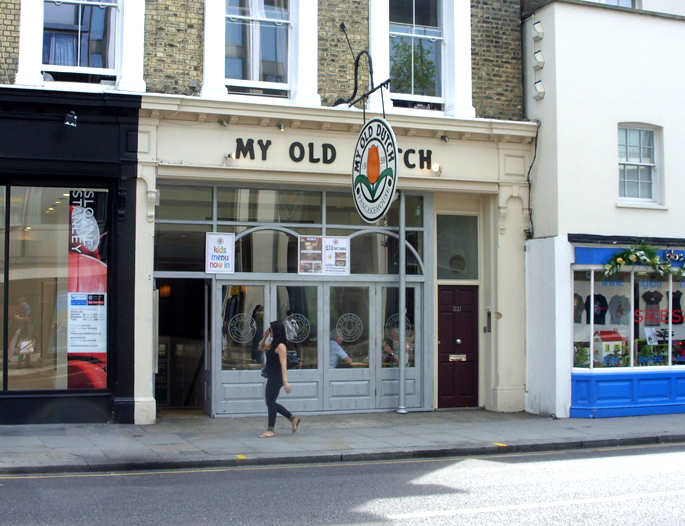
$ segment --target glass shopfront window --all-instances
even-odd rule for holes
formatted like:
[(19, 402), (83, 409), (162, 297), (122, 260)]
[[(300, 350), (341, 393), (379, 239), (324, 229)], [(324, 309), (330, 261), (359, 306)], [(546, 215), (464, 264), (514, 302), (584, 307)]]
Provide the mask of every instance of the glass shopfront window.
[[(155, 244), (154, 267), (156, 271), (193, 271), (204, 272), (205, 266), (205, 251), (206, 233), (212, 231), (212, 227), (208, 225), (178, 224), (174, 223), (168, 224), (157, 222), (155, 226)], [(227, 233), (231, 233), (232, 229), (223, 229)]]
[[(328, 192), (326, 195), (326, 220), (328, 224), (335, 225), (368, 226), (368, 223), (361, 219), (350, 193), (342, 193)], [(423, 198), (420, 196), (406, 196), (405, 201), (405, 224), (407, 228), (417, 228), (423, 226)], [(385, 218), (378, 222), (379, 226), (391, 226), (395, 227), (399, 226), (399, 200), (396, 200), (391, 206)]]
[(223, 286), (221, 311), (222, 317), (222, 370), (261, 370), (263, 363), (263, 353), (257, 349), (266, 327), (264, 306), (265, 300), (264, 287), (259, 285), (231, 285)]
[(685, 326), (681, 303), (685, 281), (680, 281), (669, 275), (663, 276), (643, 271), (621, 272), (609, 278), (605, 277), (601, 270), (574, 270), (573, 317), (574, 336), (573, 349), (573, 367), (589, 369), (664, 367), (674, 365), (685, 365)]
[(217, 220), (222, 221), (248, 223), (284, 223), (321, 224), (321, 202), (322, 196), (321, 192), (314, 192), (294, 190), (286, 190), (278, 191), (272, 190), (251, 189), (217, 188)]
[(478, 218), (474, 216), (437, 215), (437, 246), (442, 248), (437, 252), (437, 279), (453, 280), (457, 279), (461, 280), (478, 279), (479, 263), (478, 253), (479, 249), (478, 238)]
[[(297, 273), (298, 251), (297, 236), (350, 236), (351, 274), (397, 274), (399, 270), (399, 243), (396, 236), (399, 231), (399, 205), (396, 200), (386, 218), (375, 227), (363, 222), (357, 212), (350, 193), (217, 187), (187, 186), (159, 184), (160, 198), (156, 211), (155, 234), (155, 271), (174, 272), (204, 272), (205, 234), (211, 231), (236, 234), (236, 268), (238, 272), (261, 273)], [(407, 195), (405, 199), (406, 240), (422, 259), (424, 246), (423, 197)], [(407, 275), (420, 275), (424, 272), (414, 253), (407, 250)], [(467, 242), (476, 237), (476, 217), (471, 220)], [(469, 262), (477, 267), (477, 256), (468, 257)], [(391, 231), (394, 235), (377, 232), (379, 228)]]
[[(401, 326), (400, 317), (398, 313), (399, 307), (399, 289), (395, 287), (384, 287), (382, 293), (382, 310), (385, 314), (383, 326), (380, 331), (383, 336), (381, 356), (382, 367), (399, 367), (399, 341)], [(415, 321), (415, 290), (409, 287), (406, 291), (406, 314), (404, 322), (405, 331), (406, 367), (415, 367), (416, 340)]]
[(329, 361), (330, 369), (343, 368), (368, 368), (370, 343), (369, 330), (369, 289), (365, 287), (330, 287), (330, 324)]
[(317, 307), (318, 303), (317, 286), (308, 286), (285, 285), (277, 287), (277, 304), (278, 314), (277, 319), (284, 321), (288, 343), (288, 348), (296, 351), (301, 359), (298, 369), (318, 369), (318, 326)]
[(9, 204), (8, 214), (3, 213), (1, 222), (10, 221), (3, 230), (3, 255), (7, 249), (10, 258), (2, 264), (7, 287), (2, 292), (7, 295), (8, 312), (3, 315), (6, 347), (3, 354), (3, 367), (7, 375), (6, 390), (98, 389), (107, 387), (108, 235), (108, 192), (102, 189), (60, 188), (14, 186), (2, 190), (2, 210)]
[[(259, 230), (242, 237), (236, 241), (236, 271), (241, 272), (266, 273), (292, 273), (297, 274), (298, 268), (298, 240), (296, 236), (275, 230)], [(312, 229), (298, 229), (298, 235), (319, 235), (320, 230)], [(231, 232), (231, 228), (221, 227), (223, 232)], [(239, 233), (247, 229), (238, 228)]]

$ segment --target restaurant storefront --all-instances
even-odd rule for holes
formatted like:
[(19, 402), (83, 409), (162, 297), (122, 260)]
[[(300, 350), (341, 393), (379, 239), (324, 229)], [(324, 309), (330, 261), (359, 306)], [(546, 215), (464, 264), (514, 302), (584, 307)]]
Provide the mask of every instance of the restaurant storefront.
[[(237, 105), (200, 111), (191, 100), (147, 97), (142, 105), (139, 194), (149, 196), (138, 208), (137, 287), (140, 306), (149, 305), (151, 336), (140, 330), (139, 346), (147, 340), (157, 351), (149, 371), (155, 376), (153, 403), (139, 397), (139, 421), (149, 418), (154, 408), (198, 407), (211, 416), (260, 414), (265, 412), (261, 358), (255, 347), (270, 320), (295, 324), (290, 341), (302, 362), (288, 374), (294, 392), (287, 396), (288, 407), (297, 412), (360, 411), (487, 406), (501, 410), (521, 410), (523, 403), (522, 297), (523, 259), (520, 250), (526, 218), (525, 168), (530, 160), (534, 125), (498, 122), (502, 129), (494, 130), (490, 123), (470, 121), (462, 144), (447, 144), (444, 119), (388, 118), (398, 138), (398, 197), (385, 217), (372, 224), (363, 221), (355, 207), (350, 183), (354, 145), (364, 122), (361, 112), (314, 108), (305, 114), (266, 106)], [(207, 235), (231, 240), (232, 270), (216, 272), (207, 259)], [(405, 240), (405, 283), (399, 282), (401, 240)], [(496, 360), (502, 340), (510, 357)], [(404, 294), (404, 317), (399, 312), (401, 290)], [(321, 243), (320, 258), (308, 258)], [(502, 256), (508, 261), (506, 270), (497, 265)], [(491, 139), (500, 135), (509, 137), (501, 143)], [(150, 281), (156, 294), (144, 291)]]

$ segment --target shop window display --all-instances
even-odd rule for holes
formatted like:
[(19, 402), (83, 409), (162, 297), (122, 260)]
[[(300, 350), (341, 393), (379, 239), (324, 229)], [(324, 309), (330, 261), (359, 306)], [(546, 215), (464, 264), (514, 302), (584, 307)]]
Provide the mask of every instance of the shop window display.
[(577, 270), (574, 274), (573, 312), (574, 342), (574, 367), (580, 368), (649, 367), (659, 367), (685, 365), (685, 326), (681, 303), (685, 282), (652, 273), (634, 271), (618, 273), (607, 279), (601, 271)]
[(4, 318), (7, 347), (4, 354), (3, 366), (7, 380), (4, 390), (39, 390), (102, 389), (107, 387), (107, 368), (108, 354), (107, 335), (109, 235), (108, 211), (108, 192), (104, 189), (53, 188), (12, 186), (3, 193), (3, 209), (9, 205), (9, 223), (4, 239), (8, 258), (5, 271), (7, 278), (5, 292), (8, 309)]

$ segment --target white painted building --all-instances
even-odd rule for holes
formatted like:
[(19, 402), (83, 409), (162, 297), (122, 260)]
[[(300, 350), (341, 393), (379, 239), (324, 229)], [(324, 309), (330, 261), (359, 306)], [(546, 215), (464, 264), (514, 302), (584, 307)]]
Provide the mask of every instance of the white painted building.
[[(526, 116), (540, 121), (537, 157), (530, 175), (532, 235), (526, 244), (527, 374), (526, 410), (534, 413), (591, 417), (684, 411), (685, 379), (680, 293), (683, 283), (667, 272), (661, 277), (648, 265), (623, 266), (620, 273), (609, 277), (602, 275), (604, 264), (619, 252), (643, 245), (656, 249), (662, 259), (671, 258), (677, 268), (685, 247), (683, 192), (685, 188), (685, 103), (682, 96), (685, 77), (680, 51), (685, 47), (685, 3), (665, 0), (635, 2), (558, 0), (544, 3), (524, 14), (523, 32)], [(608, 354), (601, 352), (595, 339), (615, 330), (623, 339)]]

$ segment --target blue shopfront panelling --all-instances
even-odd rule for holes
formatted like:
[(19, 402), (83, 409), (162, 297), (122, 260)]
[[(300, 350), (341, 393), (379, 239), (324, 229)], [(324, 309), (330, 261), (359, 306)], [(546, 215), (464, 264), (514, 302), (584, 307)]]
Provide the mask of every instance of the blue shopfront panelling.
[(570, 417), (591, 418), (677, 413), (685, 413), (685, 369), (669, 369), (658, 371), (634, 371), (605, 373), (601, 372), (577, 372), (572, 374), (572, 403), (570, 413)]

